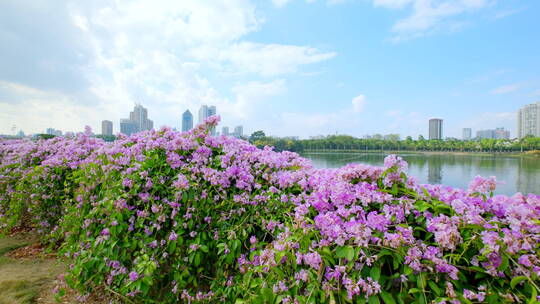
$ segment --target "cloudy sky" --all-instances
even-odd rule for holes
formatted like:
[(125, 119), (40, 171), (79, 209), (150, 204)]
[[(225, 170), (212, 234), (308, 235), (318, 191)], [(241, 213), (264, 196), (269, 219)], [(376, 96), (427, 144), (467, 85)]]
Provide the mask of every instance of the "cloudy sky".
[(4, 0), (0, 2), (0, 133), (10, 134), (14, 125), (27, 133), (44, 132), (47, 127), (79, 132), (87, 124), (100, 133), (100, 120), (112, 120), (117, 133), (119, 119), (126, 117), (136, 101), (147, 107), (156, 127), (164, 125), (180, 128), (182, 111), (190, 109), (195, 115), (201, 104), (216, 105), (224, 126), (244, 125), (246, 134), (261, 129), (270, 135), (307, 137), (311, 135), (340, 133), (358, 136), (376, 133), (399, 133), (403, 136), (427, 134), (427, 120), (431, 117), (445, 118), (445, 136), (460, 137), (462, 127), (483, 128), (506, 127), (515, 135), (515, 112), (520, 106), (540, 100), (540, 0), (250, 0), (96, 0), (90, 1)]

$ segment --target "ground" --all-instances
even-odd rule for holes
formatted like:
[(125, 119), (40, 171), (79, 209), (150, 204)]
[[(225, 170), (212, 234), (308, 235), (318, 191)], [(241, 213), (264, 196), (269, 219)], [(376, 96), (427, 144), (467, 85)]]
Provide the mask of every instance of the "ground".
[(63, 262), (56, 258), (54, 254), (48, 254), (39, 244), (36, 239), (32, 234), (23, 232), (8, 236), (0, 236), (0, 304), (52, 303), (57, 303), (54, 298), (53, 290), (56, 278), (65, 270), (65, 266)]

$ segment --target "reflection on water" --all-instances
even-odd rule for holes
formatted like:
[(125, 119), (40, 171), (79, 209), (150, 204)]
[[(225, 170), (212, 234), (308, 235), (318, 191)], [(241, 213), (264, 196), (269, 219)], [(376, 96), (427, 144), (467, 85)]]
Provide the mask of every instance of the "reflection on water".
[[(442, 184), (467, 189), (469, 181), (477, 175), (486, 176), (496, 176), (499, 181), (505, 183), (498, 186), (496, 193), (512, 195), (517, 192), (540, 194), (540, 160), (536, 158), (516, 157), (510, 156), (443, 154), (400, 153), (399, 155), (409, 163), (409, 175), (416, 177), (421, 183)], [(382, 167), (384, 158), (388, 154), (378, 153), (306, 153), (301, 156), (311, 159), (314, 166), (320, 168), (334, 168), (341, 167), (349, 163), (363, 163)]]

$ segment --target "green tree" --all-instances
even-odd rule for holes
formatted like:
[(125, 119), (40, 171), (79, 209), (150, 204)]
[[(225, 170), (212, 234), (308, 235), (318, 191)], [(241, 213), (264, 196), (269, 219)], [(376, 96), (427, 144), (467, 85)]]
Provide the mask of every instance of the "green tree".
[(249, 138), (249, 141), (252, 142), (258, 141), (264, 139), (266, 136), (264, 132), (265, 131), (259, 130), (254, 132), (253, 132)]

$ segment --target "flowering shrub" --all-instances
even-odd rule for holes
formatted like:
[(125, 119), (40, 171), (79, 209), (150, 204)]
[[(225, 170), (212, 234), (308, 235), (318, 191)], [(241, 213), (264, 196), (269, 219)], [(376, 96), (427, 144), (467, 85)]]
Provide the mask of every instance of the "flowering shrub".
[(210, 137), (207, 130), (217, 124), (218, 119), (214, 117), (188, 133), (178, 133), (166, 128), (121, 138), (113, 143), (105, 143), (82, 134), (74, 138), (39, 141), (0, 141), (0, 220), (5, 228), (30, 223), (41, 231), (46, 241), (61, 245), (61, 250), (72, 261), (65, 283), (85, 294), (105, 290), (123, 302), (166, 303), (187, 302), (234, 303), (486, 303), (537, 302), (540, 282), (540, 197), (535, 195), (494, 196), (495, 179), (476, 178), (467, 190), (419, 184), (404, 174), (407, 165), (400, 157), (388, 156), (382, 168), (360, 165), (349, 165), (340, 169), (314, 169), (309, 162), (290, 152), (277, 153), (268, 148), (261, 150), (243, 141), (227, 137)]

